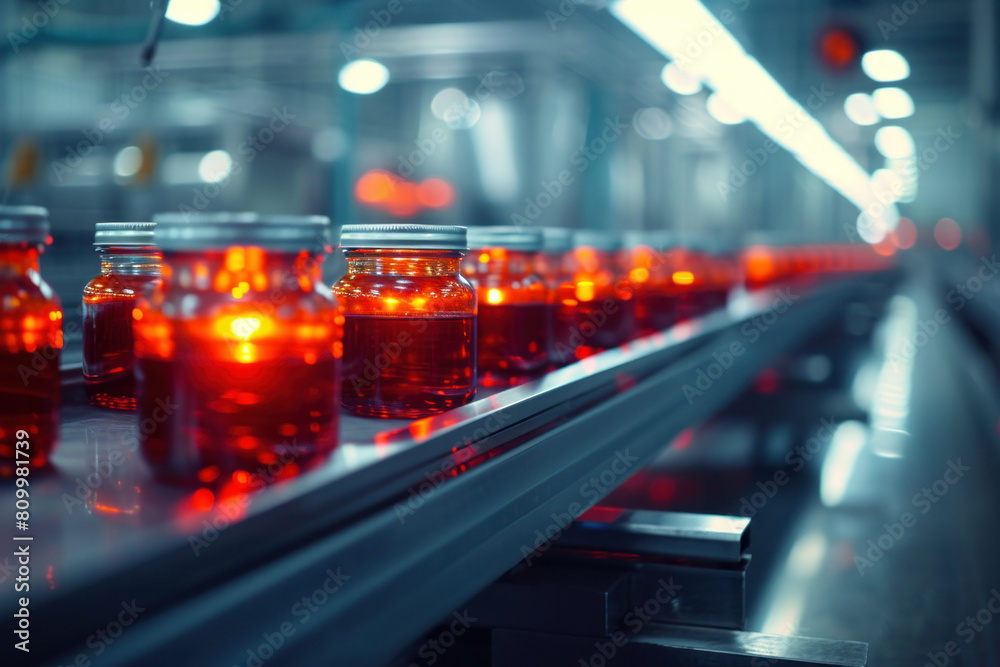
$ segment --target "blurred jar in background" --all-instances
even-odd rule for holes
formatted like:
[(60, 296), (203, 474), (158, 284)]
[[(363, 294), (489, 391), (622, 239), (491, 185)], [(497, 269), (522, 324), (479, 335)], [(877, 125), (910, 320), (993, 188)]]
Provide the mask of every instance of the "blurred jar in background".
[(100, 255), (100, 274), (88, 283), (83, 293), (83, 369), (88, 397), (92, 404), (113, 409), (131, 410), (136, 408), (133, 362), (132, 312), (139, 296), (160, 277), (162, 255), (153, 244), (154, 222), (133, 223), (100, 223), (96, 224), (95, 245)]
[(316, 281), (316, 248), (328, 244), (329, 219), (321, 216), (261, 216), (250, 213), (165, 214), (156, 217), (155, 241), (163, 253), (163, 278), (137, 306), (133, 313), (138, 407), (144, 454), (158, 475), (207, 483), (245, 477), (266, 468), (270, 479), (290, 477), (319, 462), (337, 446), (339, 415), (338, 401), (342, 314), (329, 288)]
[(345, 309), (344, 359), (342, 402), (345, 408), (361, 416), (415, 418), (442, 412), (468, 403), (476, 393), (476, 291), (460, 272), (460, 262), (467, 249), (466, 228), (455, 226), (386, 224), (343, 226), (340, 244), (347, 258), (348, 272), (332, 288)]
[(477, 342), (477, 360), (480, 382), (485, 386), (512, 386), (528, 380), (546, 370), (552, 330), (549, 288), (536, 269), (536, 256), (542, 248), (543, 238), (541, 230), (514, 226), (470, 227), (468, 231), (469, 252), (462, 262), (462, 273), (476, 287), (478, 303)]
[(666, 231), (648, 230), (629, 232), (624, 236), (629, 283), (633, 286), (636, 335), (641, 336), (667, 329), (678, 321), (676, 298), (671, 280), (672, 272), (666, 255), (676, 244), (676, 236)]
[(569, 268), (569, 254), (572, 249), (572, 230), (561, 228), (548, 227), (542, 229), (542, 248), (535, 258), (536, 272), (543, 278), (549, 290), (550, 318), (552, 329), (549, 350), (549, 361), (551, 366), (558, 368), (576, 361), (574, 339), (577, 305), (576, 291), (571, 272)]
[(574, 247), (570, 254), (569, 265), (575, 288), (575, 295), (578, 303), (574, 337), (575, 357), (579, 359), (624, 344), (631, 339), (634, 329), (634, 308), (633, 293), (624, 268), (625, 262), (619, 237), (609, 232), (590, 230), (579, 230), (574, 233)]
[(45, 245), (50, 243), (48, 213), (44, 208), (28, 206), (0, 206), (0, 477), (12, 477), (19, 460), (33, 469), (45, 466), (59, 439), (60, 374), (60, 351), (63, 345), (62, 310), (58, 297), (40, 275), (39, 259)]

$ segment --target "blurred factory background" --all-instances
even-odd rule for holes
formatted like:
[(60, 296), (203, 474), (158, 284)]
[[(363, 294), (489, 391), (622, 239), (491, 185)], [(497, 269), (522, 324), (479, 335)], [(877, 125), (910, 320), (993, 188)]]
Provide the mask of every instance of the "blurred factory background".
[[(627, 13), (647, 10), (639, 0), (611, 5), (600, 0), (481, 2), (405, 0), (350, 2), (242, 0), (171, 0), (158, 52), (150, 69), (140, 66), (140, 47), (152, 21), (149, 4), (101, 0), (12, 0), (0, 8), (5, 43), (0, 51), (0, 139), (6, 203), (41, 203), (52, 210), (55, 241), (46, 260), (48, 276), (66, 303), (74, 303), (96, 260), (87, 251), (95, 221), (147, 220), (154, 211), (237, 210), (330, 214), (336, 223), (406, 220), (460, 224), (533, 223), (587, 228), (674, 229), (740, 239), (761, 229), (795, 240), (858, 241), (858, 206), (824, 179), (841, 158), (816, 141), (792, 155), (746, 119), (746, 104), (781, 105), (762, 90), (746, 89), (746, 100), (715, 94), (704, 83), (736, 65), (700, 57), (716, 47), (716, 26), (708, 25), (678, 47), (710, 70), (696, 77), (630, 29)], [(935, 225), (951, 240), (953, 219), (966, 241), (985, 249), (998, 211), (998, 9), (992, 0), (965, 0), (942, 3), (836, 0), (796, 3), (773, 0), (718, 0), (706, 3), (721, 24), (811, 118), (787, 117), (771, 130), (791, 136), (812, 119), (885, 191), (895, 193), (887, 203), (917, 226), (919, 243), (933, 244)], [(903, 246), (914, 243), (904, 220)]]

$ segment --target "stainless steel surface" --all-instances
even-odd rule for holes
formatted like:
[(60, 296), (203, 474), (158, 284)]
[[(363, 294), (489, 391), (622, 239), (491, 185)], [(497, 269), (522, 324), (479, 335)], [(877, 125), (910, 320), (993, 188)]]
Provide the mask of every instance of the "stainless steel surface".
[(468, 244), (471, 249), (478, 249), (494, 247), (535, 252), (541, 249), (543, 242), (543, 234), (541, 230), (527, 227), (509, 226), (503, 226), (481, 227), (473, 226), (468, 228)]
[(162, 213), (154, 215), (155, 228), (154, 237), (157, 246), (165, 251), (200, 248), (224, 248), (236, 244), (258, 244), (269, 248), (290, 250), (315, 249), (329, 245), (330, 219), (325, 216), (268, 215), (246, 212), (224, 213), (203, 213), (190, 211), (179, 213)]
[(593, 510), (566, 530), (559, 542), (560, 547), (624, 552), (680, 559), (684, 558), (735, 563), (740, 562), (749, 544), (750, 518), (676, 512), (663, 512), (602, 507)]
[(803, 637), (789, 637), (737, 631), (702, 628), (677, 627), (638, 623), (639, 631), (621, 631), (620, 636), (583, 638), (564, 635), (548, 635), (511, 630), (499, 630), (494, 633), (493, 667), (578, 667), (582, 664), (604, 664), (614, 658), (618, 663), (642, 667), (658, 665), (711, 665), (721, 667), (758, 667), (763, 664), (781, 667), (808, 667), (813, 666), (864, 667), (868, 664), (867, 647), (862, 643)]
[(341, 247), (345, 249), (382, 248), (415, 248), (464, 250), (468, 248), (466, 227), (459, 226), (401, 224), (377, 224), (373, 225), (345, 225), (341, 231)]

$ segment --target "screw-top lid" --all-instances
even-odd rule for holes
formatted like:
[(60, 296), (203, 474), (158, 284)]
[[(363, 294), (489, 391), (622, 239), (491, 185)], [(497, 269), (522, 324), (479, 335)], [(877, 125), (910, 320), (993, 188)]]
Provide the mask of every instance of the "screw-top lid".
[(221, 249), (236, 245), (250, 245), (273, 249), (295, 251), (329, 245), (330, 220), (327, 216), (309, 215), (263, 215), (247, 212), (237, 213), (227, 212), (223, 213), (163, 213), (154, 216), (155, 228), (154, 241), (163, 250)]
[(48, 210), (42, 207), (32, 206), (0, 206), (0, 242), (23, 242), (43, 244), (47, 242), (50, 234), (50, 227), (48, 219)]
[(616, 234), (608, 231), (600, 230), (578, 230), (574, 232), (573, 241), (575, 246), (584, 246), (591, 247), (600, 251), (613, 252), (619, 250), (622, 246), (620, 237)]
[(135, 246), (142, 247), (154, 246), (154, 230), (157, 223), (149, 222), (105, 222), (96, 224), (95, 239), (94, 246)]
[(371, 224), (369, 225), (346, 225), (342, 228), (340, 246), (345, 249), (383, 249), (387, 248), (410, 249), (467, 250), (467, 227), (457, 226), (406, 224)]
[(468, 227), (468, 243), (470, 248), (478, 249), (489, 248), (503, 248), (509, 250), (535, 252), (541, 250), (543, 243), (543, 233), (538, 229), (515, 226), (484, 226), (484, 227)]
[(573, 241), (572, 230), (565, 228), (549, 227), (540, 228), (543, 236), (542, 247), (542, 251), (546, 253), (557, 254), (568, 252), (572, 247)]

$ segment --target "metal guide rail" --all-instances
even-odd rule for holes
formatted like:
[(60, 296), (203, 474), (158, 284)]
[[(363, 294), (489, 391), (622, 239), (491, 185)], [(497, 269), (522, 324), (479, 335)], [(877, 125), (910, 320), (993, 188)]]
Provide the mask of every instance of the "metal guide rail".
[[(154, 480), (138, 452), (143, 427), (131, 416), (89, 407), (78, 382), (65, 383), (61, 443), (53, 459), (56, 471), (32, 476), (32, 661), (68, 664), (101, 655), (101, 664), (190, 664), (193, 651), (201, 664), (248, 664), (264, 636), (283, 637), (272, 664), (295, 664), (318, 652), (338, 656), (337, 664), (377, 664), (389, 658), (570, 523), (644, 465), (677, 433), (711, 415), (746, 387), (760, 369), (829, 322), (861, 288), (858, 279), (842, 279), (820, 287), (795, 286), (793, 300), (766, 289), (734, 299), (730, 307), (582, 361), (521, 386), (490, 394), (448, 413), (421, 420), (369, 420), (342, 415), (341, 445), (325, 465), (287, 482), (265, 485), (273, 471), (259, 470), (260, 489), (226, 499)], [(117, 620), (125, 607), (133, 610), (129, 629), (111, 642), (94, 634)], [(12, 611), (16, 602), (4, 592), (3, 612)], [(12, 507), (14, 487), (1, 489)]]

